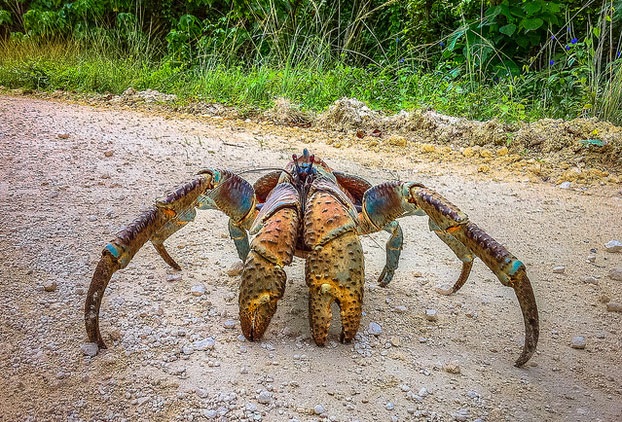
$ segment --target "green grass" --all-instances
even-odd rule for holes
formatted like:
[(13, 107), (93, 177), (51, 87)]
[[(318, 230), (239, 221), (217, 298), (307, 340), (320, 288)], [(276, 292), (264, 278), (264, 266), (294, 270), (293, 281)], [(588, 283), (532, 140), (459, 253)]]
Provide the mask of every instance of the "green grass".
[[(377, 65), (361, 68), (338, 63), (331, 67), (279, 66), (272, 64), (252, 65), (245, 68), (235, 65), (229, 66), (214, 64), (202, 68), (176, 65), (170, 59), (153, 60), (146, 56), (123, 57), (109, 48), (85, 48), (72, 41), (41, 44), (28, 40), (4, 42), (0, 46), (0, 84), (6, 87), (48, 91), (59, 90), (82, 93), (107, 93), (120, 94), (130, 86), (140, 90), (149, 88), (177, 95), (181, 101), (201, 100), (229, 105), (245, 110), (270, 108), (277, 97), (286, 97), (306, 110), (323, 111), (336, 100), (343, 97), (353, 97), (365, 102), (372, 108), (389, 112), (396, 112), (402, 109), (431, 108), (441, 113), (481, 120), (495, 118), (509, 122), (547, 117), (577, 117), (582, 110), (580, 93), (569, 100), (565, 91), (564, 102), (556, 103), (553, 95), (546, 106), (542, 108), (539, 86), (546, 77), (532, 74), (528, 78), (516, 77), (490, 82), (475, 82), (467, 75), (463, 76), (449, 65), (424, 73), (401, 63), (393, 65)], [(608, 94), (616, 100), (606, 104), (611, 115), (619, 114), (621, 77), (609, 87)]]

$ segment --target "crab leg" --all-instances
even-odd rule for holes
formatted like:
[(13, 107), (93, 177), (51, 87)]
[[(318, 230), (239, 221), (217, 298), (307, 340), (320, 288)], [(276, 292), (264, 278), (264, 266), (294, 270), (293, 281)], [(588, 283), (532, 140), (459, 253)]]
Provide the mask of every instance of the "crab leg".
[(362, 248), (358, 238), (356, 222), (352, 217), (344, 198), (341, 198), (335, 186), (326, 181), (315, 184), (316, 191), (310, 194), (304, 218), (305, 241), (311, 250), (306, 259), (306, 282), (310, 290), (309, 302), (310, 320), (314, 341), (319, 345), (325, 344), (332, 319), (331, 303), (336, 302), (339, 306), (342, 325), (340, 340), (344, 342), (350, 342), (358, 331), (362, 313), (362, 308), (364, 277), (364, 265)]
[(190, 181), (178, 187), (159, 200), (118, 234), (115, 239), (108, 243), (102, 251), (102, 256), (94, 272), (85, 303), (85, 324), (89, 341), (97, 343), (100, 348), (106, 347), (99, 329), (99, 312), (104, 292), (113, 274), (120, 269), (125, 268), (134, 256), (147, 241), (151, 240), (160, 256), (172, 267), (176, 269), (180, 268), (164, 248), (164, 242), (168, 237), (194, 219), (196, 213), (195, 208), (206, 209), (212, 208), (219, 209), (227, 214), (236, 225), (241, 225), (247, 218), (252, 219), (254, 208), (254, 195), (251, 185), (236, 175), (227, 171), (205, 170)]
[(363, 203), (363, 212), (361, 218), (361, 226), (368, 232), (377, 231), (396, 218), (411, 215), (427, 215), (430, 219), (430, 227), (454, 252), (463, 263), (461, 274), (451, 290), (444, 293), (452, 293), (460, 289), (469, 276), (474, 256), (479, 257), (493, 272), (504, 286), (513, 287), (521, 308), (525, 327), (525, 339), (523, 351), (514, 365), (523, 366), (535, 352), (539, 334), (539, 319), (534, 293), (524, 265), (502, 245), (469, 220), (466, 214), (436, 192), (420, 184), (412, 183), (389, 182), (376, 186), (365, 193)]
[(298, 227), (300, 202), (299, 195), (295, 188), (289, 183), (280, 183), (273, 189), (256, 218), (256, 222), (250, 230), (252, 234), (256, 234), (250, 245), (250, 251), (243, 270), (239, 296), (239, 312), (242, 331), (246, 338), (250, 340), (257, 340), (262, 337), (277, 309), (277, 302), (282, 298), (285, 289), (286, 277), (283, 267), (291, 263), (295, 252)]

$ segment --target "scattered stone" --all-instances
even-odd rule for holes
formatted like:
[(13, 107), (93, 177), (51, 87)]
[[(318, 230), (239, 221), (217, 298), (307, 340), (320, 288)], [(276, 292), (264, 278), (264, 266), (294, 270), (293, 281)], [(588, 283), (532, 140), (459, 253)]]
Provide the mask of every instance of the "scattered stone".
[(186, 345), (182, 347), (182, 353), (185, 355), (191, 355), (195, 351), (192, 345)]
[(399, 313), (403, 313), (407, 312), (408, 308), (406, 306), (402, 305), (397, 305), (399, 306), (395, 306), (395, 312)]
[(166, 281), (168, 282), (172, 282), (179, 281), (182, 279), (182, 275), (180, 274), (169, 274), (168, 276), (167, 274)]
[(228, 276), (233, 277), (239, 276), (242, 272), (244, 267), (244, 263), (240, 261), (234, 263), (226, 272)]
[(191, 287), (191, 294), (194, 296), (201, 296), (205, 294), (206, 293), (206, 289), (205, 286), (201, 285), (195, 285)]
[(565, 272), (565, 266), (555, 266), (553, 269), (553, 273), (560, 274), (564, 274)]
[(598, 285), (599, 284), (598, 279), (597, 279), (593, 276), (585, 276), (580, 279), (583, 283), (588, 284)]
[(325, 409), (323, 405), (319, 404), (314, 407), (314, 412), (316, 415), (320, 415), (324, 413), (325, 413)]
[(575, 349), (585, 349), (586, 345), (586, 340), (584, 336), (576, 336), (571, 339), (571, 347)]
[(212, 409), (207, 409), (203, 411), (203, 415), (208, 419), (214, 419), (218, 416), (218, 412), (216, 410)]
[(99, 350), (97, 343), (83, 343), (81, 346), (81, 350), (84, 355), (86, 356), (93, 357), (97, 355)]
[(211, 350), (213, 349), (215, 345), (215, 340), (211, 337), (209, 337), (204, 339), (195, 341), (192, 345), (195, 350), (200, 351)]
[(273, 399), (273, 393), (269, 391), (265, 390), (263, 390), (258, 394), (257, 399), (257, 401), (261, 404), (262, 404), (266, 405), (271, 403)]
[(382, 329), (380, 325), (378, 323), (374, 322), (370, 322), (368, 329), (368, 330), (371, 335), (378, 336), (382, 333)]
[(469, 414), (470, 414), (469, 409), (459, 409), (458, 411), (453, 414), (452, 415), (455, 421), (459, 421), (460, 422), (468, 420)]
[(98, 220), (98, 217), (95, 215), (91, 215), (87, 218), (89, 222), (94, 222)]
[(622, 281), (622, 267), (615, 267), (610, 270), (608, 274), (609, 278), (614, 279), (612, 280)]
[(385, 409), (390, 411), (394, 410), (395, 406), (394, 403), (393, 403), (389, 401), (385, 405)]
[(606, 304), (610, 302), (610, 297), (608, 295), (604, 294), (603, 294), (599, 296), (598, 301), (601, 303)]
[(57, 137), (60, 139), (68, 139), (70, 136), (68, 132), (60, 132), (62, 133), (58, 133)]
[(605, 244), (605, 248), (607, 252), (614, 253), (622, 252), (622, 242), (618, 240), (611, 240)]
[(564, 181), (558, 185), (559, 188), (564, 189), (570, 189), (572, 184), (572, 183), (568, 181)]
[(104, 152), (104, 156), (108, 158), (113, 156), (114, 152), (113, 150), (108, 150)]
[(206, 389), (200, 388), (196, 388), (195, 392), (198, 397), (203, 398), (207, 398), (209, 394), (209, 393)]
[(448, 362), (443, 365), (443, 370), (448, 373), (453, 374), (459, 374), (461, 373), (461, 369), (458, 362), (456, 361), (450, 361), (452, 362)]
[(52, 280), (49, 280), (45, 282), (43, 286), (44, 291), (49, 292), (53, 292), (57, 290), (58, 285), (56, 281)]
[(594, 263), (596, 260), (596, 255), (592, 254), (590, 254), (589, 256), (588, 254), (587, 261), (589, 263)]
[(425, 314), (426, 321), (427, 320), (432, 322), (437, 321), (438, 317), (437, 314), (437, 310), (433, 309), (426, 309)]
[(615, 312), (622, 313), (622, 303), (614, 302), (611, 302), (607, 303), (607, 311), (611, 312)]
[(396, 347), (400, 347), (401, 345), (401, 340), (400, 338), (396, 336), (392, 336), (390, 339), (390, 342), (391, 346)]

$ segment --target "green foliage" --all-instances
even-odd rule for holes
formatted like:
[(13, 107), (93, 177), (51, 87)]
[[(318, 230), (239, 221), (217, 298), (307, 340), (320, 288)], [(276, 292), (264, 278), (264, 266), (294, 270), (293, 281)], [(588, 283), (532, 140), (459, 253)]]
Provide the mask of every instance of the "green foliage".
[(620, 67), (622, 0), (582, 2), (574, 0), (367, 0), (363, 2), (303, 0), (198, 0), (154, 2), (131, 0), (0, 0), (0, 85), (32, 89), (119, 92), (130, 86), (173, 92), (185, 98), (200, 98), (244, 107), (269, 107), (275, 97), (284, 96), (306, 108), (320, 110), (342, 96), (356, 97), (376, 108), (394, 111), (416, 107), (432, 107), (442, 112), (479, 119), (498, 118), (505, 120), (593, 115), (620, 122)]

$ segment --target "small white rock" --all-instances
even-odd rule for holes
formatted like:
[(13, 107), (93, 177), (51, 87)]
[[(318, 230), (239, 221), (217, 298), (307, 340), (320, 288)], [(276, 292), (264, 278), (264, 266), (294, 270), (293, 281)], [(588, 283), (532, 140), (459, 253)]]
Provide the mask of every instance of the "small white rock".
[(575, 349), (585, 349), (586, 345), (586, 340), (584, 336), (576, 336), (571, 339), (571, 347)]
[(552, 272), (558, 274), (564, 274), (565, 272), (565, 267), (563, 266), (554, 266)]
[(93, 357), (97, 355), (98, 353), (99, 348), (97, 344), (98, 343), (85, 343), (81, 345), (81, 347), (82, 353), (86, 356)]
[(614, 253), (622, 252), (622, 242), (618, 240), (611, 240), (605, 244), (605, 248), (607, 252)]
[(609, 270), (608, 277), (614, 280), (621, 281), (622, 281), (622, 267), (616, 267)]
[(325, 413), (325, 409), (323, 405), (319, 404), (314, 407), (314, 412), (316, 415), (320, 415), (324, 413)]
[(209, 337), (204, 339), (195, 341), (192, 345), (195, 350), (200, 351), (211, 350), (213, 349), (215, 345), (215, 341), (213, 338)]
[(437, 314), (437, 310), (433, 309), (426, 309), (425, 314), (426, 321), (427, 320), (432, 322), (437, 321), (438, 317)]
[(191, 294), (194, 296), (201, 296), (205, 294), (206, 290), (205, 286), (201, 285), (195, 285), (191, 287)]
[(622, 313), (622, 303), (614, 302), (608, 302), (607, 305), (607, 311), (611, 312), (615, 312)]
[(571, 182), (567, 181), (564, 181), (558, 185), (559, 188), (564, 189), (569, 189), (571, 186), (572, 185)]
[(57, 290), (58, 285), (56, 281), (52, 280), (49, 280), (44, 283), (43, 288), (46, 292), (53, 292)]
[(368, 329), (368, 330), (371, 335), (378, 336), (382, 333), (382, 329), (380, 325), (378, 323), (374, 322), (370, 322)]

